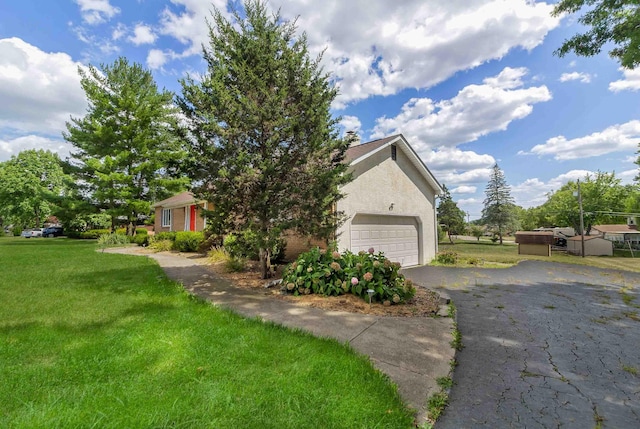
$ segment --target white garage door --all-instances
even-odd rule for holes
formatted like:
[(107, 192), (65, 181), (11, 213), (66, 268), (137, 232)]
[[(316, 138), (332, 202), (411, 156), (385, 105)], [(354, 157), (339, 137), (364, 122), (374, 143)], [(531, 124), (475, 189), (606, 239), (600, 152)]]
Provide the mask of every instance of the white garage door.
[(417, 223), (413, 217), (391, 216), (356, 215), (351, 224), (351, 251), (356, 253), (362, 250), (366, 251), (373, 246), (376, 252), (381, 251), (392, 261), (401, 263), (403, 267), (419, 264), (419, 252)]

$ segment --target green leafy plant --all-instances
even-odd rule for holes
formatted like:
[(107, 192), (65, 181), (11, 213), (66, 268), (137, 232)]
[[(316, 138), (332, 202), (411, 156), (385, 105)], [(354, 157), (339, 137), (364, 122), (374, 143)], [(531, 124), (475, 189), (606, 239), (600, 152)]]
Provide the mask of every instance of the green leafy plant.
[(99, 247), (103, 250), (108, 247), (114, 247), (125, 246), (130, 244), (129, 238), (125, 235), (121, 234), (114, 234), (108, 233), (110, 234), (103, 234), (98, 237), (97, 243)]
[(226, 260), (225, 265), (225, 269), (229, 272), (239, 272), (244, 271), (244, 270), (246, 266), (246, 262), (244, 258), (232, 257), (230, 257)]
[(173, 242), (176, 238), (176, 232), (159, 232), (154, 235), (154, 239), (155, 241), (159, 241), (168, 240)]
[(447, 265), (455, 265), (458, 261), (458, 255), (456, 252), (452, 251), (440, 251), (436, 256), (436, 261), (439, 263)]
[(196, 252), (199, 246), (204, 240), (204, 235), (202, 232), (188, 231), (180, 231), (176, 233), (173, 249), (182, 252)]
[(435, 421), (439, 418), (448, 404), (448, 395), (443, 392), (438, 392), (429, 397), (427, 404), (429, 418)]
[(329, 296), (336, 296), (349, 293), (359, 296), (366, 300), (370, 299), (367, 290), (373, 290), (372, 301), (381, 302), (387, 301), (391, 304), (399, 304), (412, 298), (415, 294), (415, 288), (411, 281), (398, 272), (401, 264), (388, 260), (381, 251), (376, 254), (372, 248), (367, 252), (362, 251), (357, 254), (347, 251), (340, 253), (333, 249), (326, 250), (315, 248), (300, 255), (297, 260), (285, 268), (283, 283), (287, 292), (297, 295), (314, 293)]
[(166, 239), (158, 240), (157, 238), (153, 240), (150, 243), (149, 247), (156, 252), (169, 251), (172, 249), (174, 242), (171, 240)]

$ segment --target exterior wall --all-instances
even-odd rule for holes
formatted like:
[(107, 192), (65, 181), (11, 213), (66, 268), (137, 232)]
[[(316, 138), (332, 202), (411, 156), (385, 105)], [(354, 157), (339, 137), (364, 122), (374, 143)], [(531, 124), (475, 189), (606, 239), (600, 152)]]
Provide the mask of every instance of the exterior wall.
[(518, 254), (528, 255), (547, 256), (551, 256), (551, 249), (550, 245), (546, 244), (530, 244), (518, 243)]
[[(391, 148), (386, 148), (351, 168), (354, 180), (341, 189), (347, 195), (337, 203), (337, 210), (346, 214), (346, 221), (338, 230), (337, 242), (340, 252), (350, 248), (351, 222), (356, 214), (374, 214), (392, 216), (410, 216), (416, 218), (418, 225), (418, 238), (420, 246), (419, 264), (426, 264), (434, 258), (437, 251), (437, 242), (435, 216), (435, 191), (399, 147), (396, 161), (391, 159)], [(394, 207), (390, 210), (392, 202)]]
[[(607, 240), (599, 238), (593, 239), (585, 240), (585, 256), (613, 256), (613, 243)], [(567, 251), (572, 254), (581, 255), (581, 240), (569, 240), (567, 243)]]
[(302, 253), (307, 251), (314, 247), (327, 248), (327, 243), (321, 240), (314, 239), (310, 237), (301, 236), (291, 232), (286, 232), (283, 237), (286, 241), (285, 258), (288, 261), (293, 261)]
[[(191, 203), (190, 205), (172, 208), (172, 227), (162, 227), (162, 215), (163, 207), (155, 207), (155, 213), (154, 230), (157, 232), (182, 231), (187, 230), (185, 222), (187, 214), (187, 210), (190, 210)], [(205, 219), (202, 216), (202, 212), (197, 209), (196, 227), (196, 231), (203, 231), (206, 223)], [(199, 204), (199, 207), (204, 207), (204, 204)]]

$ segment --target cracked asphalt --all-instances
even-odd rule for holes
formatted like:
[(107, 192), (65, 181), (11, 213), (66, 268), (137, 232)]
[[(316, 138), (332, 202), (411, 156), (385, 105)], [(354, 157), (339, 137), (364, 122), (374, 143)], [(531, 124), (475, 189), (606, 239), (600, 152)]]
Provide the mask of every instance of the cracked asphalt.
[(455, 370), (449, 405), (435, 428), (471, 428), (475, 427), (510, 428), (639, 428), (640, 422), (640, 274), (562, 264), (527, 261), (509, 269), (467, 269), (425, 266), (404, 270), (404, 274), (416, 282), (429, 288), (447, 290), (458, 310), (458, 327), (461, 332), (464, 349), (457, 354), (458, 365)]

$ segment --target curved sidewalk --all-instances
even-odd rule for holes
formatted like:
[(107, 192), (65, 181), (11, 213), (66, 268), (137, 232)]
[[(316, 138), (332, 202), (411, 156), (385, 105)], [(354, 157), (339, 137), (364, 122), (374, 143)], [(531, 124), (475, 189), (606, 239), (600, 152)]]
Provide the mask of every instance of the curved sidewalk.
[(387, 375), (398, 387), (399, 393), (406, 403), (417, 411), (417, 421), (421, 424), (426, 419), (426, 405), (428, 397), (440, 390), (436, 382), (436, 378), (448, 376), (450, 369), (450, 364), (455, 352), (450, 345), (454, 321), (447, 317), (434, 318), (426, 317), (387, 317), (326, 310), (301, 306), (234, 286), (226, 280), (218, 277), (210, 270), (185, 257), (169, 254), (141, 254), (134, 248), (106, 249), (106, 252), (121, 253), (151, 257), (158, 262), (170, 279), (182, 283), (189, 292), (214, 304), (228, 308), (246, 317), (259, 317), (288, 327), (307, 330), (317, 336), (334, 338), (349, 345), (359, 352), (369, 356), (375, 367)]

